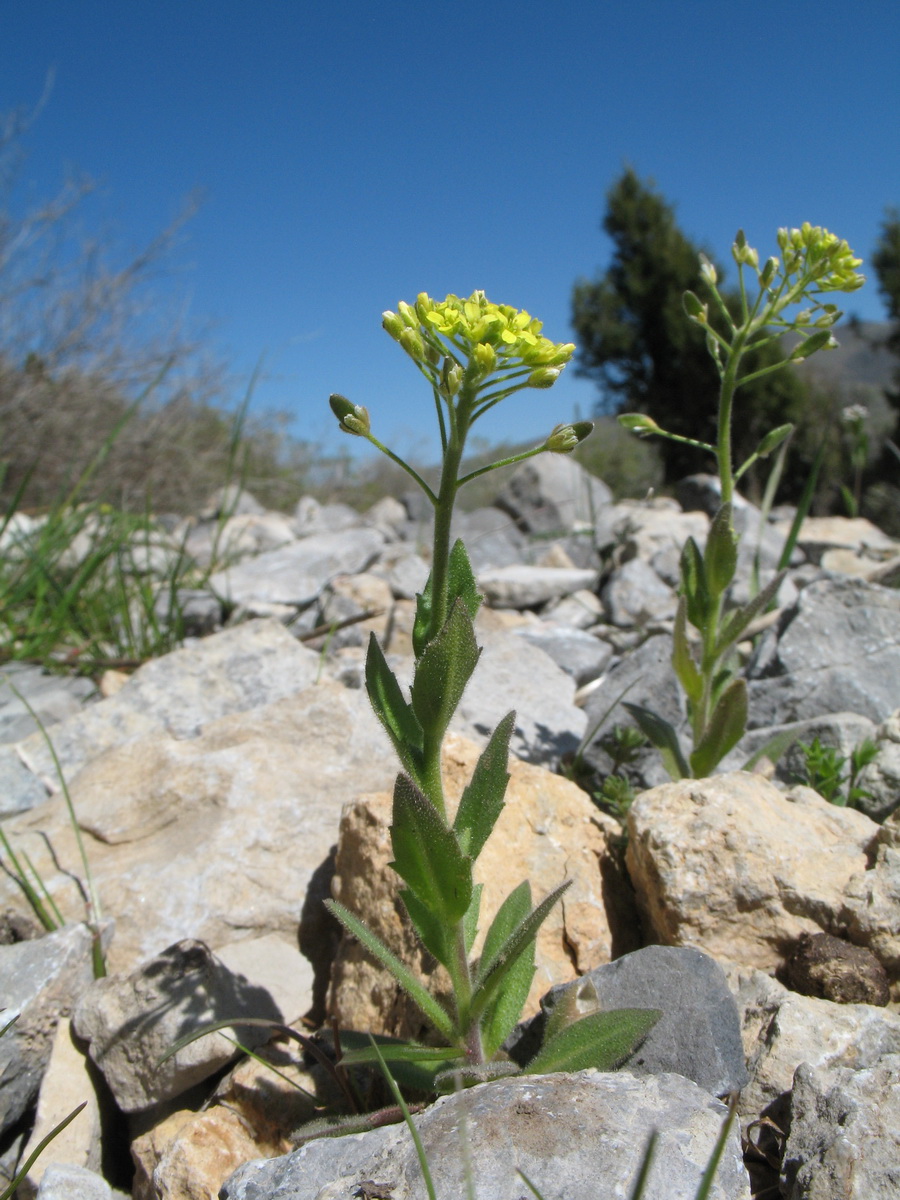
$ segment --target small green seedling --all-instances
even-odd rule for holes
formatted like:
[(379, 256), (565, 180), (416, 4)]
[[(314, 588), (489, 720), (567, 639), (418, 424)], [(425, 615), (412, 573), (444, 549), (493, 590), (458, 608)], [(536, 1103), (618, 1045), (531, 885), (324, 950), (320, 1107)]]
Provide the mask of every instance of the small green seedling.
[(835, 747), (822, 743), (817, 736), (811, 744), (799, 743), (798, 748), (804, 756), (804, 771), (797, 781), (811, 787), (830, 803), (839, 806), (858, 808), (861, 800), (870, 799), (873, 794), (858, 783), (861, 772), (877, 757), (878, 747), (870, 738), (863, 739), (851, 752), (849, 759)]

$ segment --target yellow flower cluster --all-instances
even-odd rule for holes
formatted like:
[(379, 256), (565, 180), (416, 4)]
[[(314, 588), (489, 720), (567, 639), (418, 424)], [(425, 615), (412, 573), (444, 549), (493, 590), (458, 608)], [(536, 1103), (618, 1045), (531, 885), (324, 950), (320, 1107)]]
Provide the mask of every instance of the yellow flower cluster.
[(784, 256), (785, 275), (808, 275), (820, 291), (833, 291), (852, 292), (863, 286), (866, 278), (855, 270), (862, 263), (862, 259), (855, 257), (847, 242), (824, 228), (806, 222), (799, 228), (778, 230), (778, 244)]
[(524, 311), (490, 302), (482, 291), (478, 290), (465, 300), (451, 294), (438, 303), (424, 293), (420, 293), (414, 306), (401, 302), (396, 313), (383, 313), (383, 326), (417, 362), (435, 364), (449, 349), (440, 339), (444, 339), (472, 363), (476, 364), (481, 375), (485, 377), (496, 370), (522, 366), (534, 368), (532, 386), (550, 386), (575, 351), (574, 344), (557, 344), (541, 335), (542, 323)]

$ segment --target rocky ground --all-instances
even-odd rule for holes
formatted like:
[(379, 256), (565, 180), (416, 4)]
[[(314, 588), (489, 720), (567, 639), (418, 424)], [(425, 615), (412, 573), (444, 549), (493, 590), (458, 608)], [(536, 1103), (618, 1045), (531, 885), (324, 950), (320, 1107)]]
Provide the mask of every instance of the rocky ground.
[[(567, 459), (549, 456), (523, 465), (491, 507), (456, 517), (487, 601), (476, 624), (484, 652), (444, 750), (449, 794), (457, 796), (489, 731), (511, 707), (517, 710), (507, 808), (480, 862), (484, 919), (523, 877), (540, 896), (568, 877), (573, 883), (538, 938), (538, 972), (526, 1015), (539, 1021), (564, 986), (588, 988), (604, 1007), (661, 1007), (665, 1016), (623, 1071), (501, 1080), (439, 1101), (420, 1120), (441, 1200), (463, 1196), (466, 1152), (481, 1200), (516, 1200), (526, 1192), (517, 1167), (553, 1198), (628, 1194), (652, 1127), (662, 1134), (646, 1200), (691, 1200), (722, 1120), (721, 1098), (737, 1089), (746, 1157), (735, 1129), (711, 1195), (721, 1200), (780, 1195), (796, 1200), (900, 1197), (900, 546), (864, 520), (807, 519), (775, 612), (763, 617), (744, 646), (752, 727), (716, 777), (670, 784), (654, 751), (641, 749), (627, 769), (638, 794), (623, 828), (565, 774), (601, 779), (612, 767), (606, 733), (628, 720), (617, 700), (649, 704), (683, 729), (685, 714), (669, 663), (680, 547), (689, 534), (702, 544), (716, 503), (714, 480), (694, 476), (674, 499), (613, 503), (607, 488)], [(89, 1105), (34, 1166), (20, 1196), (93, 1200), (129, 1193), (137, 1200), (327, 1200), (388, 1182), (391, 1200), (425, 1195), (405, 1126), (296, 1144), (313, 1102), (291, 1084), (324, 1085), (260, 1030), (242, 1026), (239, 1039), (279, 1065), (287, 1081), (215, 1033), (158, 1062), (181, 1035), (211, 1020), (251, 1016), (419, 1036), (419, 1018), (388, 977), (331, 923), (320, 901), (334, 894), (423, 972), (389, 866), (389, 795), (397, 763), (361, 687), (365, 641), (374, 630), (394, 666), (410, 674), (413, 602), (427, 575), (428, 516), (415, 501), (382, 500), (365, 515), (303, 499), (292, 517), (264, 511), (248, 495), (220, 500), (146, 553), (146, 571), (163, 570), (181, 539), (199, 564), (225, 552), (230, 565), (182, 600), (191, 635), (180, 649), (99, 686), (16, 664), (5, 671), (45, 723), (70, 790), (105, 918), (109, 977), (94, 982), (76, 842), (46, 739), (9, 688), (0, 692), (0, 818), (13, 846), (28, 853), (70, 925), (37, 939), (27, 903), (11, 878), (0, 874), (0, 1006), (19, 1019), (0, 1041), (0, 1163), (5, 1171), (80, 1101)], [(784, 728), (848, 752), (866, 736), (878, 744), (861, 811), (832, 805), (796, 781), (803, 764), (796, 746), (757, 774), (738, 771), (746, 758)], [(747, 598), (753, 549), (759, 544), (764, 581), (773, 572), (787, 529), (744, 504), (736, 512), (743, 539), (735, 599)]]

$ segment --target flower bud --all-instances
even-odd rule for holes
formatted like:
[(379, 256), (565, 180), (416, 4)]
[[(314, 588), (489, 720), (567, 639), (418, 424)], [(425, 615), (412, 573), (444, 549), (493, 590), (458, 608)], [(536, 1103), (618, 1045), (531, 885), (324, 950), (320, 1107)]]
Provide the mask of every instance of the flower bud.
[(834, 348), (837, 344), (829, 330), (819, 330), (801, 343), (789, 354), (789, 361), (796, 362), (802, 361), (811, 354), (825, 348)]
[(764, 288), (768, 287), (772, 281), (780, 265), (777, 257), (773, 256), (768, 258), (759, 276), (759, 283)]
[(582, 421), (571, 424), (560, 424), (555, 427), (547, 439), (545, 446), (546, 450), (558, 453), (570, 453), (589, 435), (593, 428), (593, 422)]
[(683, 307), (688, 317), (700, 324), (708, 324), (708, 305), (703, 304), (693, 291), (688, 290), (683, 293)]
[(418, 330), (413, 328), (404, 328), (398, 338), (399, 343), (410, 356), (417, 362), (424, 362), (426, 358), (424, 342)]
[(480, 342), (474, 345), (471, 354), (472, 359), (477, 366), (480, 377), (485, 377), (491, 374), (496, 368), (496, 353), (493, 346), (488, 343)]
[(550, 367), (540, 367), (531, 372), (528, 378), (526, 386), (536, 388), (546, 389), (552, 386), (556, 381), (561, 373), (558, 368)]
[(794, 426), (791, 424), (785, 424), (770, 431), (759, 443), (756, 453), (759, 458), (766, 458), (793, 432)]
[(621, 426), (640, 435), (645, 435), (662, 432), (660, 427), (651, 417), (637, 413), (627, 413), (618, 416), (617, 420)]
[(415, 309), (405, 302), (401, 300), (398, 305), (398, 312), (403, 323), (407, 327), (417, 329), (419, 324), (418, 316)]
[(700, 255), (700, 271), (701, 275), (707, 284), (712, 287), (716, 285), (718, 278), (717, 271), (713, 263), (702, 252)]
[(443, 361), (441, 376), (441, 392), (448, 399), (452, 399), (459, 391), (462, 382), (463, 372), (459, 364), (447, 356)]
[(346, 397), (336, 393), (329, 396), (329, 403), (334, 415), (339, 419), (341, 431), (359, 436), (367, 436), (370, 431), (370, 420), (368, 412), (365, 407), (352, 404)]
[(388, 310), (383, 313), (383, 327), (394, 339), (399, 341), (400, 335), (404, 329), (404, 325), (401, 319), (392, 311)]

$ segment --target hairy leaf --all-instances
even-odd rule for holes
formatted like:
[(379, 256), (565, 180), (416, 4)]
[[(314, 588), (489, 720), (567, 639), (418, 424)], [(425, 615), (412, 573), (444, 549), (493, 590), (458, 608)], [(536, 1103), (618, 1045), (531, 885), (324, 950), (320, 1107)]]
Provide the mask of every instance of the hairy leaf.
[(421, 728), (427, 731), (429, 739), (438, 741), (444, 734), (466, 686), (477, 664), (480, 652), (476, 642), (472, 621), (462, 600), (457, 598), (443, 627), (428, 644), (417, 664), (411, 692), (412, 708)]
[(691, 755), (691, 766), (694, 778), (705, 778), (740, 740), (746, 730), (747, 716), (747, 691), (744, 679), (736, 679), (725, 689), (714, 710), (704, 735)]
[(451, 925), (463, 918), (472, 902), (472, 859), (462, 853), (455, 832), (448, 827), (430, 801), (408, 777), (402, 774), (397, 777), (394, 789), (391, 834), (394, 857), (393, 867), (437, 920)]
[(715, 652), (718, 658), (739, 639), (741, 635), (759, 613), (764, 612), (776, 594), (784, 578), (785, 572), (780, 570), (756, 596), (745, 605), (728, 613), (721, 625)]
[(477, 859), (503, 808), (505, 793), (510, 776), (507, 770), (510, 738), (515, 725), (516, 712), (510, 712), (501, 720), (480, 756), (470, 781), (464, 791), (455, 817), (454, 828), (464, 851)]
[(707, 586), (712, 596), (717, 598), (726, 590), (733, 580), (737, 564), (738, 538), (733, 525), (733, 510), (730, 502), (720, 506), (711, 523), (704, 553), (704, 563)]
[(517, 924), (497, 953), (479, 966), (478, 983), (472, 1001), (471, 1016), (477, 1019), (496, 995), (504, 980), (515, 965), (518, 958), (532, 946), (541, 925), (557, 901), (570, 885), (571, 881), (566, 881), (546, 897), (536, 908)]
[[(485, 1055), (490, 1059), (515, 1026), (520, 1016), (531, 987), (535, 971), (534, 945), (532, 941), (510, 970), (503, 985), (494, 998), (485, 1008), (482, 1020), (482, 1037)], [(486, 974), (501, 952), (504, 944), (519, 923), (527, 918), (532, 909), (530, 885), (525, 880), (504, 901), (494, 919), (485, 939), (478, 976)]]
[(687, 604), (685, 596), (679, 598), (674, 626), (672, 663), (677, 677), (691, 703), (695, 705), (701, 701), (703, 690), (703, 679), (691, 653), (686, 631), (687, 619)]
[(375, 959), (388, 969), (434, 1027), (449, 1041), (453, 1041), (456, 1035), (452, 1019), (446, 1011), (390, 949), (352, 913), (337, 901), (327, 899), (324, 903), (329, 912), (336, 917), (346, 930), (359, 940)]
[(414, 777), (419, 778), (421, 772), (422, 752), (424, 741), (423, 730), (410, 704), (404, 699), (399, 683), (387, 663), (374, 632), (370, 636), (365, 671), (367, 692), (374, 711), (384, 726), (401, 761)]
[(660, 753), (664, 764), (671, 777), (676, 780), (690, 777), (690, 770), (685, 759), (675, 730), (670, 723), (646, 707), (629, 703), (623, 701), (623, 705), (633, 718), (641, 730)]
[(704, 562), (696, 541), (690, 536), (685, 542), (680, 559), (681, 591), (686, 600), (688, 620), (698, 629), (704, 629), (711, 614), (711, 599), (707, 583)]
[(545, 1044), (525, 1068), (526, 1074), (543, 1074), (560, 1071), (571, 1072), (593, 1067), (605, 1071), (614, 1070), (631, 1056), (662, 1016), (662, 1011), (655, 1009), (621, 1009), (595, 1012), (565, 1027)]

